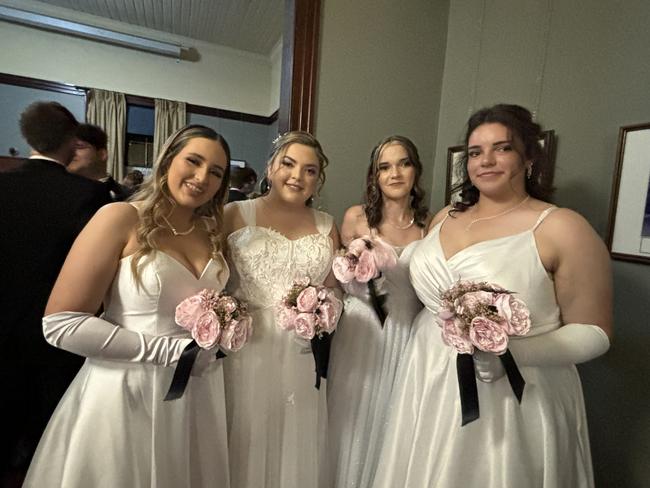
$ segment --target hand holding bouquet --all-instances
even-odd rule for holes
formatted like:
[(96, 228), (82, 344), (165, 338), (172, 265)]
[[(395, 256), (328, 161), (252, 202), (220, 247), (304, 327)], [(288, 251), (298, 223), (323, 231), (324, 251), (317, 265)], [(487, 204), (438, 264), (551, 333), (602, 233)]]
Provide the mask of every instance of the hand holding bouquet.
[(479, 407), (473, 355), (478, 350), (498, 355), (502, 363), (515, 396), (521, 402), (525, 383), (508, 348), (509, 337), (525, 335), (529, 332), (531, 325), (529, 309), (523, 301), (514, 297), (514, 293), (495, 284), (483, 282), (459, 281), (441, 295), (442, 303), (438, 312), (439, 324), (442, 329), (442, 340), (457, 351), (457, 369), (462, 415), (462, 426), (479, 418)]
[(342, 304), (331, 289), (324, 286), (317, 286), (311, 285), (308, 279), (296, 279), (288, 292), (279, 303), (277, 309), (277, 324), (282, 330), (294, 331), (297, 336), (302, 339), (310, 340), (325, 333), (330, 333), (335, 330), (342, 310)]
[(311, 348), (315, 363), (316, 379), (315, 387), (320, 388), (320, 378), (327, 378), (331, 334), (333, 334), (341, 314), (343, 306), (332, 290), (326, 287), (311, 285), (308, 278), (294, 280), (292, 286), (277, 306), (276, 313), (277, 325), (280, 329), (294, 332), (297, 338), (311, 341)]
[(484, 282), (459, 281), (442, 294), (442, 303), (438, 313), (444, 342), (453, 347), (461, 354), (473, 354), (475, 349), (500, 355), (506, 352), (510, 335), (526, 335), (531, 328), (530, 313), (526, 305), (522, 300), (515, 298), (513, 293), (497, 285)]
[(387, 317), (385, 306), (387, 295), (378, 293), (376, 281), (381, 276), (382, 272), (396, 266), (398, 258), (394, 249), (381, 240), (365, 236), (354, 240), (349, 243), (347, 252), (334, 258), (332, 269), (335, 276), (341, 283), (350, 285), (345, 290), (352, 294), (356, 294), (354, 283), (367, 283), (370, 299), (382, 327)]
[[(252, 333), (252, 319), (248, 312), (245, 304), (236, 298), (214, 290), (205, 289), (200, 292), (183, 300), (176, 308), (175, 315), (175, 321), (182, 328), (189, 331), (193, 340), (184, 350), (179, 360), (168, 392), (165, 398), (166, 401), (180, 398), (183, 394), (200, 350), (210, 350), (218, 347), (231, 351), (239, 351), (249, 339)], [(221, 350), (215, 352), (215, 358), (225, 357)]]

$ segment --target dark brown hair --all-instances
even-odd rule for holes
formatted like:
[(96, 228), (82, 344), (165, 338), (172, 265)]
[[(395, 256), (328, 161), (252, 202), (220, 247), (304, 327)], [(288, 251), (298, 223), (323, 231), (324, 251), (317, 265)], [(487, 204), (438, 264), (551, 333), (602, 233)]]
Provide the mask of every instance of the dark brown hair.
[(484, 108), (476, 112), (469, 118), (464, 143), (464, 153), (459, 163), (459, 167), (454, 169), (460, 172), (462, 182), (451, 189), (452, 193), (460, 190), (460, 201), (453, 204), (452, 211), (463, 211), (476, 203), (479, 197), (479, 191), (472, 183), (467, 172), (467, 151), (469, 138), (476, 128), (484, 124), (493, 123), (498, 123), (508, 128), (512, 133), (512, 139), (517, 138), (523, 144), (524, 152), (522, 159), (532, 161), (531, 175), (525, 179), (525, 190), (532, 197), (548, 202), (553, 191), (552, 187), (548, 182), (547, 174), (549, 170), (547, 156), (539, 142), (542, 135), (542, 127), (533, 120), (531, 112), (523, 107), (511, 104), (498, 104), (491, 107)]
[(79, 124), (71, 112), (58, 102), (52, 102), (39, 101), (31, 104), (21, 113), (19, 125), (22, 135), (33, 149), (45, 155), (55, 153), (74, 137)]
[(78, 139), (91, 145), (95, 150), (107, 149), (107, 135), (103, 129), (98, 126), (84, 123), (79, 125), (76, 135)]
[(406, 137), (398, 135), (392, 135), (383, 139), (373, 148), (370, 158), (370, 164), (367, 171), (366, 188), (364, 195), (364, 210), (369, 228), (377, 228), (383, 219), (383, 194), (378, 183), (378, 167), (379, 159), (384, 148), (393, 144), (398, 144), (406, 150), (409, 160), (415, 169), (415, 177), (413, 186), (411, 190), (411, 199), (410, 206), (413, 211), (415, 223), (420, 227), (425, 227), (428, 209), (424, 203), (425, 193), (419, 184), (423, 171), (423, 167), (419, 157), (418, 151), (414, 143)]

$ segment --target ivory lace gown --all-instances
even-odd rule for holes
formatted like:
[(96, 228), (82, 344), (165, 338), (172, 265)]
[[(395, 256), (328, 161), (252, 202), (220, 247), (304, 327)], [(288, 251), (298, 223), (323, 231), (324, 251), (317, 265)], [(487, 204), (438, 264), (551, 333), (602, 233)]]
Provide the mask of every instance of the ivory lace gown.
[[(56, 409), (40, 442), (27, 476), (24, 487), (106, 488), (127, 487), (132, 488), (229, 487), (225, 406), (222, 360), (215, 361), (200, 376), (191, 376), (184, 395), (177, 400), (164, 402), (175, 368), (143, 363), (124, 362), (87, 358)], [(141, 267), (142, 289), (137, 289), (130, 267), (131, 255), (122, 259), (105, 301), (105, 320), (131, 330), (158, 336), (188, 337), (189, 333), (175, 324), (174, 316), (177, 303), (205, 288), (222, 290), (228, 278), (228, 268), (223, 258), (209, 260), (198, 280), (186, 267), (169, 255), (159, 251)]]
[(435, 226), (413, 253), (410, 268), (412, 283), (425, 308), (417, 317), (400, 367), (389, 415), (389, 422), (373, 487), (446, 488), (468, 487), (495, 488), (581, 488), (594, 486), (586, 417), (580, 380), (575, 366), (553, 367), (519, 367), (526, 382), (522, 403), (518, 404), (506, 376), (490, 384), (477, 381), (481, 418), (462, 427), (456, 368), (456, 351), (443, 343), (436, 317), (441, 293), (459, 279), (494, 282), (516, 293), (530, 308), (532, 325), (529, 336), (550, 332), (560, 326), (560, 311), (555, 298), (554, 285), (542, 264), (537, 250), (534, 230), (554, 207), (544, 212), (532, 229), (513, 235), (477, 243), (446, 259), (439, 238), (442, 223)]
[(224, 362), (232, 487), (237, 488), (307, 488), (327, 486), (325, 439), (327, 418), (325, 400), (325, 381), (319, 391), (315, 387), (314, 359), (310, 351), (294, 340), (294, 334), (280, 329), (275, 324), (275, 308), (296, 277), (309, 277), (313, 284), (322, 284), (330, 271), (333, 254), (333, 245), (329, 234), (333, 223), (332, 216), (314, 210), (314, 218), (318, 232), (295, 240), (289, 239), (272, 229), (256, 226), (255, 200), (235, 202), (246, 224), (228, 237), (233, 282), (228, 287), (234, 295), (248, 302), (253, 321), (252, 339), (240, 352), (231, 354)]
[(367, 487), (372, 483), (387, 421), (389, 400), (394, 386), (396, 371), (409, 337), (413, 320), (422, 307), (410, 283), (409, 274), (409, 263), (415, 247), (421, 241), (414, 241), (404, 248), (393, 246), (400, 258), (393, 269), (383, 272), (385, 279), (382, 291), (388, 293), (386, 305), (388, 315), (382, 328), (367, 295), (361, 297), (346, 295), (344, 311), (332, 343), (327, 393), (329, 422), (328, 429), (330, 465), (335, 488)]

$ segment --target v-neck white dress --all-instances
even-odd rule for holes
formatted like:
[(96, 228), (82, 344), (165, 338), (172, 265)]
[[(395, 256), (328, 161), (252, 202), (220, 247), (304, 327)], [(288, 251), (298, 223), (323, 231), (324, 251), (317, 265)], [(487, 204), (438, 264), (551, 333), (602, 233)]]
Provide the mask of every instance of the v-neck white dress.
[[(199, 376), (191, 376), (183, 397), (173, 401), (163, 401), (171, 382), (175, 367), (87, 358), (56, 409), (39, 444), (25, 482), (24, 487), (106, 488), (127, 487), (132, 488), (229, 487), (229, 474), (222, 360), (215, 361)], [(131, 330), (154, 336), (188, 337), (189, 333), (175, 324), (175, 308), (182, 300), (206, 288), (222, 290), (230, 274), (222, 256), (208, 262), (198, 278), (187, 268), (168, 254), (158, 251), (140, 266), (142, 287), (138, 289), (131, 271), (131, 255), (122, 259), (105, 300), (105, 320)]]
[[(585, 409), (580, 380), (575, 366), (519, 368), (526, 384), (521, 405), (517, 402), (506, 377), (489, 384), (477, 381), (480, 412), (480, 419), (462, 427), (455, 350), (443, 343), (436, 319), (441, 293), (459, 279), (494, 282), (516, 293), (530, 308), (532, 325), (529, 337), (554, 330), (561, 326), (560, 312), (555, 296), (554, 285), (539, 257), (534, 231), (553, 207), (541, 215), (534, 228), (521, 233), (475, 244), (446, 259), (440, 243), (440, 223), (436, 226), (414, 251), (410, 266), (410, 274), (414, 289), (426, 308), (416, 318), (411, 336), (398, 371), (394, 396), (389, 412), (389, 422), (373, 487), (447, 488), (468, 487), (497, 488), (582, 488), (594, 486)], [(525, 341), (526, 337), (511, 339)]]
[(239, 352), (230, 354), (224, 363), (232, 488), (313, 488), (327, 485), (325, 440), (327, 417), (325, 401), (325, 381), (319, 391), (315, 387), (314, 360), (309, 350), (294, 340), (294, 334), (277, 328), (275, 321), (275, 308), (296, 277), (309, 277), (313, 284), (322, 284), (330, 271), (333, 255), (333, 243), (329, 236), (333, 223), (331, 215), (313, 210), (317, 232), (294, 240), (289, 239), (272, 229), (256, 226), (255, 200), (236, 202), (246, 225), (228, 237), (232, 279), (227, 288), (236, 296), (246, 301), (253, 318), (252, 340)]

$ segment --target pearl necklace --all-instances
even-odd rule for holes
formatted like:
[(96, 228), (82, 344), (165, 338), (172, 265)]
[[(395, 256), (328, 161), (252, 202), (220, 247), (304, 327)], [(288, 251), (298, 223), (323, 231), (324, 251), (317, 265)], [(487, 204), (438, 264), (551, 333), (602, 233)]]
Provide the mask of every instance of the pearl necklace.
[(473, 220), (465, 227), (465, 231), (469, 231), (472, 225), (476, 223), (476, 222), (494, 219), (507, 214), (513, 211), (523, 205), (530, 197), (528, 194), (523, 200), (514, 206), (502, 212), (492, 216), (486, 217), (477, 218)]
[(181, 232), (176, 229), (169, 221), (165, 216), (162, 216), (163, 219), (168, 226), (174, 236), (184, 236), (188, 235), (192, 232), (193, 232), (195, 228), (195, 224), (191, 224), (193, 225), (189, 228), (189, 230)]

